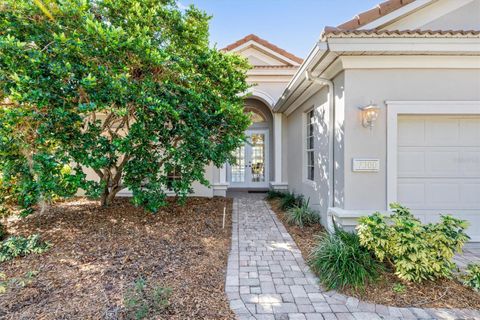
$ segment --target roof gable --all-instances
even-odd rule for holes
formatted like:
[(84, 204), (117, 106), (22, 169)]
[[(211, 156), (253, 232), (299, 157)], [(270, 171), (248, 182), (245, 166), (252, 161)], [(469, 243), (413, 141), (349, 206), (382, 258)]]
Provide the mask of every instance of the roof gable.
[(253, 66), (299, 66), (304, 60), (287, 51), (278, 47), (271, 43), (253, 34), (251, 34), (233, 43), (222, 49), (224, 51), (235, 52), (247, 58)]

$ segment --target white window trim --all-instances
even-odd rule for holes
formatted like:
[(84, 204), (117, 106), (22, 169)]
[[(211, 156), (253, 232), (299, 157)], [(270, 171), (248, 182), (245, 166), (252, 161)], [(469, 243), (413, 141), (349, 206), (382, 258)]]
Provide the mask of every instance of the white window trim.
[[(315, 187), (316, 186), (315, 177), (315, 154), (316, 150), (314, 141), (314, 149), (307, 149), (307, 138), (308, 130), (307, 126), (309, 119), (309, 113), (313, 111), (313, 123), (314, 127), (312, 135), (314, 136), (316, 122), (315, 121), (315, 106), (312, 107), (305, 111), (303, 115), (302, 132), (303, 130), (302, 139), (303, 137), (302, 152), (303, 163), (302, 176), (302, 181), (306, 184), (310, 186)], [(312, 150), (314, 154), (314, 179), (312, 180), (308, 179), (308, 172), (307, 168), (308, 164), (308, 159), (307, 152)]]
[(387, 108), (387, 191), (386, 208), (388, 209), (389, 204), (397, 201), (397, 169), (398, 131), (398, 116), (403, 114), (407, 115), (453, 115), (457, 114), (472, 115), (480, 115), (480, 101), (385, 101)]

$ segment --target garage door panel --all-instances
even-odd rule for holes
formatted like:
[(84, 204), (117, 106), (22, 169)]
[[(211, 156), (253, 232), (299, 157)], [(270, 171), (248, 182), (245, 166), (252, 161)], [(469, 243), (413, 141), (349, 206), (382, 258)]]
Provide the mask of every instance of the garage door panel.
[(477, 182), (473, 181), (469, 183), (464, 183), (461, 187), (461, 202), (465, 204), (466, 205), (470, 205), (476, 208), (480, 208), (480, 181)]
[(476, 147), (398, 147), (398, 177), (414, 177), (466, 177), (464, 178), (480, 177), (480, 148)]
[(424, 146), (425, 144), (424, 137), (425, 121), (422, 119), (408, 118), (403, 118), (398, 120), (398, 130), (403, 134), (398, 136), (398, 146)]
[(404, 150), (399, 151), (398, 155), (399, 159), (398, 164), (398, 173), (399, 177), (417, 175), (425, 175), (425, 155), (424, 151), (419, 150), (415, 148), (416, 149)]
[(437, 210), (446, 209), (478, 209), (480, 213), (480, 179), (470, 179), (454, 178), (448, 179), (440, 178), (399, 178), (397, 189), (397, 200), (401, 203), (412, 209), (433, 209)]
[(429, 150), (425, 151), (425, 162), (426, 172), (428, 176), (458, 176), (461, 172), (460, 164), (458, 160), (461, 154), (461, 151), (451, 150), (450, 151), (444, 150), (434, 149), (436, 150)]
[(478, 151), (467, 151), (463, 153), (460, 161), (463, 168), (463, 171), (465, 175), (480, 177), (480, 150)]
[(480, 117), (471, 117), (474, 119), (460, 119), (460, 139), (462, 144), (467, 145), (476, 146), (480, 146)]
[(460, 137), (459, 132), (459, 120), (455, 119), (443, 118), (432, 118), (428, 119), (425, 119), (425, 145), (432, 146), (457, 145)]
[(397, 200), (404, 205), (410, 208), (423, 206), (425, 203), (425, 184), (420, 181), (403, 181), (399, 183), (397, 190), (398, 193)]

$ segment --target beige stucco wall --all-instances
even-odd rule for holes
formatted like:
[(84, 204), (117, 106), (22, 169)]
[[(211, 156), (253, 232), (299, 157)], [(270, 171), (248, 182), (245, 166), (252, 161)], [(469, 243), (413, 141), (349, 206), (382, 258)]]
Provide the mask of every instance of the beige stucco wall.
[(428, 30), (448, 29), (453, 30), (480, 30), (480, 0), (475, 0), (471, 2), (427, 24), (421, 27), (421, 29)]
[[(310, 98), (291, 114), (286, 118), (285, 125), (286, 137), (284, 145), (288, 147), (287, 156), (287, 175), (289, 190), (296, 193), (300, 193), (304, 195), (305, 199), (310, 199), (310, 206), (314, 209), (319, 211), (324, 224), (326, 221), (328, 207), (332, 205), (329, 202), (329, 178), (330, 162), (329, 131), (330, 113), (328, 99), (328, 88), (324, 87)], [(315, 170), (315, 181), (307, 181), (305, 168), (306, 164), (306, 154), (305, 150), (306, 142), (306, 112), (310, 111), (313, 107), (315, 111), (314, 141), (316, 165)], [(337, 103), (337, 108), (342, 108), (343, 104), (343, 98), (344, 78), (343, 73), (334, 79), (335, 89), (335, 99)], [(344, 186), (343, 177), (343, 171), (337, 171), (336, 180), (335, 178), (336, 202), (340, 205), (343, 201), (343, 190)], [(342, 124), (341, 122), (336, 131), (337, 142), (336, 151), (337, 153), (343, 150)], [(338, 168), (343, 167), (343, 157), (339, 156), (337, 159), (337, 164)], [(340, 120), (343, 112), (339, 112)]]
[[(213, 197), (213, 189), (209, 187), (205, 186), (198, 182), (194, 182), (192, 186), (193, 191), (192, 195), (200, 197)], [(205, 178), (212, 183), (214, 180), (213, 175), (214, 177), (214, 171), (218, 173), (216, 169), (213, 165), (209, 165), (205, 167)], [(85, 168), (84, 171), (87, 175), (87, 179), (91, 180), (98, 181), (99, 179), (95, 172), (91, 169)], [(118, 193), (118, 196), (122, 196), (131, 197), (131, 191), (127, 189), (124, 189)], [(85, 195), (82, 189), (78, 193), (79, 197)]]
[(415, 29), (428, 30), (479, 30), (480, 26), (480, 0), (438, 0), (431, 3), (431, 4), (416, 11), (381, 28), (383, 29), (392, 30), (411, 30)]
[[(480, 73), (478, 69), (463, 70), (447, 69), (397, 69), (393, 70), (372, 69), (368, 70), (345, 70), (345, 110), (344, 133), (344, 165), (343, 170), (345, 178), (344, 208), (355, 210), (365, 209), (374, 210), (386, 210), (386, 187), (387, 183), (386, 170), (387, 135), (386, 118), (387, 114), (384, 101), (389, 100), (422, 101), (429, 101), (480, 100)], [(379, 118), (372, 130), (363, 127), (361, 123), (361, 116), (358, 108), (369, 104), (371, 101), (381, 107)], [(380, 173), (352, 173), (352, 158), (376, 158), (380, 159)], [(336, 152), (336, 156), (342, 155)]]

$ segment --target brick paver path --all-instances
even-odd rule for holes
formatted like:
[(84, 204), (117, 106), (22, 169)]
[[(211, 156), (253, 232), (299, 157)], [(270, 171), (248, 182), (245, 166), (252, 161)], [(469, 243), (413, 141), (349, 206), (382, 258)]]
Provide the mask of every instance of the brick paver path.
[(383, 319), (480, 319), (480, 312), (471, 310), (430, 309), (389, 307), (362, 302), (355, 298), (346, 296), (332, 291), (325, 291), (318, 284), (318, 279), (308, 268), (298, 248), (285, 228), (263, 199), (263, 194), (236, 193), (234, 197), (232, 243), (231, 251), (229, 256), (226, 283), (226, 291), (232, 308), (239, 319), (264, 319), (268, 320), (291, 319), (364, 319), (368, 320)]

